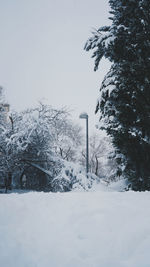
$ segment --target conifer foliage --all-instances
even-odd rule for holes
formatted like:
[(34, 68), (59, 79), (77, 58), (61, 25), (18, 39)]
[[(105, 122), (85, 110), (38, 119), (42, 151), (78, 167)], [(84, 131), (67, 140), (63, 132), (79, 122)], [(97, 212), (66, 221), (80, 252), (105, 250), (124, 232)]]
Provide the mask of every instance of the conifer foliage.
[(85, 50), (94, 50), (93, 55), (95, 59), (95, 70), (97, 70), (102, 57), (109, 59), (112, 64), (110, 70), (105, 77), (100, 89), (100, 94), (96, 108), (96, 112), (100, 111), (100, 128), (105, 129), (112, 138), (116, 151), (118, 163), (118, 174), (130, 178), (133, 190), (150, 190), (150, 26), (150, 0), (110, 0), (109, 2), (111, 9), (111, 16), (112, 24), (109, 26), (102, 27), (95, 31), (92, 36), (86, 43)]

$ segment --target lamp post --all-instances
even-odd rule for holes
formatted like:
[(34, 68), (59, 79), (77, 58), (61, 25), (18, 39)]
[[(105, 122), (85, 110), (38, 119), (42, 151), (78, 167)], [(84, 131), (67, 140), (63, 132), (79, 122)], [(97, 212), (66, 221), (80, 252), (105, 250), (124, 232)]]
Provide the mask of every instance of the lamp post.
[(88, 135), (88, 114), (86, 113), (81, 113), (79, 117), (81, 119), (86, 119), (86, 171), (87, 175), (89, 171), (89, 146), (88, 142), (89, 144)]

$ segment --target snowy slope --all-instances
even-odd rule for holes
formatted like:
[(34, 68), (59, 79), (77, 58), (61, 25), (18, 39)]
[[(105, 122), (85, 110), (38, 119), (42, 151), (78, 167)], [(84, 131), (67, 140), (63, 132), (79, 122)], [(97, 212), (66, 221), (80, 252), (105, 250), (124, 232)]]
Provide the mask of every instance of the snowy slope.
[(100, 192), (81, 192), (59, 193), (35, 193), (0, 195), (0, 266), (3, 267), (110, 267), (146, 267), (150, 266), (149, 250), (150, 246), (150, 192), (143, 193), (127, 192)]

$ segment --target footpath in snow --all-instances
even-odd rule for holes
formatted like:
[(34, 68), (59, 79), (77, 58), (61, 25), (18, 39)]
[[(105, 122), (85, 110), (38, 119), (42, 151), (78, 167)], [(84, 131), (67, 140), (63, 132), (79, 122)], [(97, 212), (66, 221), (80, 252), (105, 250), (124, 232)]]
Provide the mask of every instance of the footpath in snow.
[(3, 267), (150, 267), (150, 262), (149, 252), (150, 248), (150, 192), (143, 193), (127, 192), (102, 192), (81, 192), (59, 193), (33, 193), (0, 195), (0, 266)]

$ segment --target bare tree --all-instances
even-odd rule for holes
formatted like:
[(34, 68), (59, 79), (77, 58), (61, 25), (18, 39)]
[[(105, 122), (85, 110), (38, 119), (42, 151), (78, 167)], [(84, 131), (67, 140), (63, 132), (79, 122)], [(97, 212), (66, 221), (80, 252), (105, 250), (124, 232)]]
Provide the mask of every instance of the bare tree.
[(63, 119), (59, 120), (56, 121), (54, 130), (55, 132), (55, 136), (54, 145), (55, 153), (61, 157), (63, 159), (69, 161), (76, 161), (78, 157), (77, 157), (79, 149), (82, 143), (83, 138), (82, 131), (81, 127), (69, 119), (69, 114), (67, 117), (65, 113), (65, 117)]
[[(109, 180), (111, 170), (110, 166), (113, 166), (114, 169), (114, 161), (111, 157), (110, 154), (112, 153), (113, 149), (110, 139), (108, 136), (101, 135), (96, 133), (95, 133), (90, 137), (89, 144), (89, 166), (90, 172), (100, 177), (106, 178), (106, 176)], [(86, 156), (84, 148), (83, 150), (82, 148), (80, 161), (82, 165), (85, 165), (85, 160)]]

